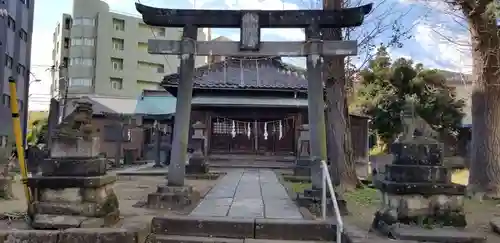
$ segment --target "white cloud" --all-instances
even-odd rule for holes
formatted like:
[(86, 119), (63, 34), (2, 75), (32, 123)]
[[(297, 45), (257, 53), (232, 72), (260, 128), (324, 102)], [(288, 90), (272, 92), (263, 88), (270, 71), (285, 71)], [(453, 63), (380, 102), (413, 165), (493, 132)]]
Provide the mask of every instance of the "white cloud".
[(434, 63), (441, 68), (467, 73), (471, 72), (472, 65), (471, 50), (469, 44), (468, 46), (469, 40), (468, 32), (454, 32), (442, 25), (434, 25), (427, 23), (419, 23), (415, 29), (415, 39), (429, 56), (433, 54), (434, 56)]

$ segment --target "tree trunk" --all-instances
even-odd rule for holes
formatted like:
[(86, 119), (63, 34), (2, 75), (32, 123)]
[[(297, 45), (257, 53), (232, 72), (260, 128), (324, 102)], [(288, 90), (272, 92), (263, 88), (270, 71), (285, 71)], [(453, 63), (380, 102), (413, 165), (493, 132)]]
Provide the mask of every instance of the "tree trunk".
[(486, 8), (491, 1), (467, 1), (462, 4), (462, 9), (468, 21), (471, 33), (474, 81), (472, 99), (472, 115), (473, 119), (472, 130), (472, 139), (471, 160), (469, 180), (469, 192), (476, 196), (491, 198), (500, 198), (500, 107), (497, 103), (500, 96), (500, 73), (499, 69), (500, 59), (500, 45), (498, 28), (495, 23), (495, 19), (493, 15), (486, 14)]
[(356, 189), (360, 183), (357, 177), (354, 163), (350, 130), (350, 121), (347, 110), (346, 98), (343, 83), (338, 80), (334, 82), (332, 81), (326, 83), (327, 95), (326, 102), (328, 107), (327, 112), (327, 133), (328, 145), (327, 152), (330, 163), (330, 172), (333, 182), (337, 188), (339, 193)]
[[(352, 148), (350, 125), (347, 100), (345, 66), (345, 57), (336, 56), (325, 57), (325, 76), (327, 114), (326, 119), (327, 123), (326, 128), (328, 145), (327, 152), (330, 163), (330, 173), (338, 193), (354, 190), (360, 183), (357, 177), (355, 167)], [(323, 40), (342, 40), (342, 29), (324, 29), (323, 34)], [(323, 0), (323, 9), (342, 9), (342, 0)]]

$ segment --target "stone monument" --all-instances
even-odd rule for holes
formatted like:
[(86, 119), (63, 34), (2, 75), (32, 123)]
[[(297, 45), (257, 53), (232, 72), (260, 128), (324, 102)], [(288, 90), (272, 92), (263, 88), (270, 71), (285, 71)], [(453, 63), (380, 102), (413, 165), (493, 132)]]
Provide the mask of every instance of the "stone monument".
[(52, 139), (52, 145), (50, 158), (41, 163), (41, 175), (28, 178), (27, 182), (32, 194), (32, 205), (30, 215), (32, 215), (32, 227), (36, 229), (59, 229), (85, 227), (93, 228), (109, 226), (117, 222), (119, 215), (119, 209), (118, 200), (112, 187), (117, 177), (106, 174), (106, 161), (99, 157), (99, 139), (94, 134), (94, 129), (92, 125), (92, 104), (85, 102), (76, 102), (76, 108), (57, 128)]
[(186, 174), (204, 174), (209, 172), (209, 168), (206, 159), (206, 139), (205, 132), (206, 126), (198, 120), (193, 126), (194, 133), (192, 137), (193, 148), (193, 152), (189, 159), (185, 169)]
[(311, 176), (311, 167), (309, 142), (310, 142), (309, 128), (308, 124), (302, 124), (299, 129), (298, 146), (297, 151), (297, 156), (295, 165), (294, 170), (294, 176), (302, 176), (307, 177)]
[(402, 122), (405, 130), (391, 146), (390, 150), (394, 157), (392, 164), (386, 165), (385, 174), (381, 179), (376, 181), (375, 185), (380, 191), (382, 196), (381, 205), (375, 216), (372, 227), (387, 235), (399, 235), (398, 230), (409, 225), (415, 226), (424, 229), (446, 226), (459, 227), (466, 227), (466, 221), (463, 207), (464, 205), (465, 186), (451, 183), (451, 172), (443, 164), (443, 155), (442, 144), (435, 139), (423, 136), (429, 132), (416, 130), (415, 121), (415, 113), (413, 103), (408, 101), (402, 115)]

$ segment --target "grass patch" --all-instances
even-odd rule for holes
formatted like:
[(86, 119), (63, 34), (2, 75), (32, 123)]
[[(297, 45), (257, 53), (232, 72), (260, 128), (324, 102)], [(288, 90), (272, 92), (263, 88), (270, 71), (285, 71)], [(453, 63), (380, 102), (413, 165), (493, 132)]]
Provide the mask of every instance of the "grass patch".
[(464, 185), (468, 185), (469, 171), (468, 169), (459, 169), (461, 170), (456, 170), (452, 172), (452, 182), (458, 184)]
[(348, 205), (357, 204), (355, 205), (364, 206), (369, 206), (377, 204), (380, 202), (380, 197), (377, 189), (367, 187), (363, 187), (350, 192), (348, 192), (344, 195), (344, 199), (347, 201)]
[[(344, 199), (348, 202), (348, 205), (352, 203), (362, 206), (367, 206), (377, 204), (381, 201), (380, 200), (379, 195), (377, 189), (367, 187), (357, 189), (351, 192), (349, 192), (344, 195)], [(289, 182), (287, 182), (294, 194), (298, 193), (302, 193), (306, 189), (311, 189), (311, 183)]]
[(311, 178), (308, 176), (298, 176), (282, 174), (283, 175), (281, 175), (284, 181), (295, 183), (299, 182), (300, 183), (311, 183)]
[(305, 189), (310, 189), (312, 185), (311, 183), (293, 182), (288, 182), (290, 186), (290, 187), (294, 194), (299, 193), (303, 193)]

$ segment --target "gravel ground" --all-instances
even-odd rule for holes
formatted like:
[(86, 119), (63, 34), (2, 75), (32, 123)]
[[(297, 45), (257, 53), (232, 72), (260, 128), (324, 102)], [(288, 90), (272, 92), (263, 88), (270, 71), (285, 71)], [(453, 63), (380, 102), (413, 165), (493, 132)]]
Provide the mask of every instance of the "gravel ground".
[[(165, 183), (165, 178), (160, 176), (131, 176), (129, 177), (122, 177), (114, 184), (114, 189), (119, 199), (120, 205), (120, 212), (122, 217), (136, 217), (138, 216), (151, 217), (155, 215), (182, 214), (187, 214), (197, 205), (195, 204), (180, 211), (160, 210), (147, 209), (141, 206), (145, 203), (148, 194), (155, 191), (158, 185)], [(27, 228), (26, 224), (22, 222), (22, 216), (26, 209), (26, 203), (22, 184), (17, 180), (12, 186), (16, 199), (12, 200), (0, 200), (0, 215), (9, 215), (13, 216), (11, 220), (5, 218), (0, 220), (0, 229), (15, 228)], [(186, 180), (186, 184), (192, 186), (199, 191), (203, 198), (215, 184), (217, 180)]]

